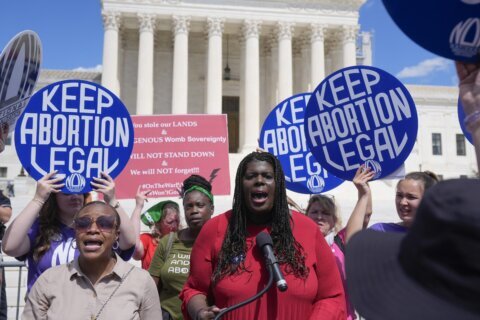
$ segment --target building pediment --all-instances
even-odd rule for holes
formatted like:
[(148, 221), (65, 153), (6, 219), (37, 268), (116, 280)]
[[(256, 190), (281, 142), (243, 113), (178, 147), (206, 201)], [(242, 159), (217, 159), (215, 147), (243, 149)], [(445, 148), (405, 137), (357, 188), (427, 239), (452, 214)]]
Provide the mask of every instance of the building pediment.
[(266, 1), (250, 0), (102, 0), (102, 4), (112, 4), (117, 5), (122, 4), (134, 4), (143, 5), (147, 4), (152, 5), (178, 5), (183, 7), (192, 5), (201, 7), (206, 6), (225, 7), (229, 7), (233, 6), (238, 7), (265, 8), (272, 8), (292, 10), (311, 11), (313, 10), (318, 11), (324, 10), (341, 11), (358, 11), (361, 6), (367, 1), (365, 0), (281, 0), (270, 0)]

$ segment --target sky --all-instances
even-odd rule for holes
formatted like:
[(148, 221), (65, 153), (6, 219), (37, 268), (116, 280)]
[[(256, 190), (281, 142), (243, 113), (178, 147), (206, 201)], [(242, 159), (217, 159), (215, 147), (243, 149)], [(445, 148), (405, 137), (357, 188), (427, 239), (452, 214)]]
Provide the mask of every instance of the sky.
[[(76, 69), (101, 70), (103, 42), (103, 31), (100, 0), (0, 0), (0, 48), (5, 47), (10, 39), (19, 32), (28, 29), (36, 31), (42, 41), (43, 53), (42, 69)], [(360, 10), (360, 20), (361, 30), (373, 32), (373, 65), (382, 69), (394, 75), (406, 84), (437, 85), (453, 86), (457, 83), (453, 62), (430, 53), (414, 43), (400, 31), (389, 16), (384, 7), (381, 0), (367, 0)]]

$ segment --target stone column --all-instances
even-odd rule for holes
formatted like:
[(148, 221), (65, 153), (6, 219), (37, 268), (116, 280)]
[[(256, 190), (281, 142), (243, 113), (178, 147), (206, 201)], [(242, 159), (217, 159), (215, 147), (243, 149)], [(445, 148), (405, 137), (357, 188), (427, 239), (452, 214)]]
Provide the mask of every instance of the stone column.
[(209, 18), (207, 20), (208, 46), (207, 69), (207, 82), (206, 101), (205, 110), (207, 114), (222, 114), (222, 83), (223, 79), (222, 74), (222, 36), (225, 20), (222, 18)]
[(242, 31), (245, 42), (245, 61), (249, 63), (244, 64), (245, 85), (244, 94), (240, 99), (244, 99), (244, 109), (240, 111), (240, 132), (245, 137), (241, 140), (245, 143), (241, 146), (241, 152), (254, 151), (258, 144), (257, 141), (260, 124), (259, 116), (260, 114), (260, 68), (259, 41), (260, 21), (246, 20), (242, 27)]
[(104, 26), (103, 60), (102, 65), (103, 70), (102, 73), (102, 85), (110, 90), (118, 96), (120, 93), (120, 87), (118, 75), (118, 60), (119, 38), (120, 14), (117, 12), (105, 12), (102, 14)]
[(270, 69), (270, 88), (269, 105), (269, 109), (273, 109), (279, 101), (278, 80), (279, 79), (278, 72), (278, 38), (275, 33), (272, 33), (267, 40), (267, 47), (270, 53), (270, 59), (269, 63)]
[(154, 42), (155, 16), (148, 14), (138, 14), (139, 24), (139, 31), (140, 35), (139, 40), (138, 68), (137, 91), (137, 115), (149, 115), (153, 114), (153, 78), (154, 56)]
[(301, 44), (301, 75), (300, 92), (310, 92), (314, 89), (311, 84), (311, 54), (310, 35), (303, 35), (300, 42)]
[(370, 66), (372, 66), (372, 51), (371, 38), (371, 34), (368, 32), (363, 32), (362, 35), (362, 47), (363, 61), (363, 65)]
[(293, 68), (292, 63), (292, 36), (294, 25), (292, 22), (277, 22), (278, 51), (278, 99), (277, 103), (292, 95), (292, 72)]
[(173, 69), (172, 101), (172, 114), (188, 114), (188, 43), (188, 37), (190, 18), (183, 16), (174, 16), (173, 19), (172, 31), (174, 35), (174, 46)]
[(342, 33), (343, 55), (343, 67), (353, 66), (357, 64), (356, 61), (356, 39), (358, 28), (357, 26), (342, 26)]
[(318, 85), (325, 77), (325, 61), (324, 38), (324, 33), (325, 27), (320, 24), (311, 24), (310, 28), (311, 60), (311, 90), (313, 91)]
[(238, 37), (240, 50), (240, 59), (239, 64), (240, 76), (239, 83), (240, 81), (239, 96), (239, 148), (235, 152), (241, 152), (242, 148), (245, 143), (245, 135), (243, 132), (244, 125), (243, 124), (245, 120), (245, 98), (244, 100), (245, 94), (245, 89), (246, 85), (245, 74), (246, 76), (245, 69), (246, 63), (245, 46), (246, 40), (243, 33), (243, 24), (240, 28), (240, 33)]

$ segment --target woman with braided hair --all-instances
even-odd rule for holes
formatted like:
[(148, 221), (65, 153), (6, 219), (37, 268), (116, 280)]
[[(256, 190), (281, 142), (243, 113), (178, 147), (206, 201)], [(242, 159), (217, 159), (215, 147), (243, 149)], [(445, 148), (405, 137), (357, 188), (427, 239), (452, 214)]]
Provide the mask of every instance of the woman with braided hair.
[(258, 299), (243, 307), (226, 314), (223, 319), (275, 319), (279, 320), (314, 319), (346, 319), (344, 293), (339, 273), (330, 250), (318, 228), (309, 218), (288, 208), (284, 175), (280, 163), (273, 155), (263, 152), (253, 152), (245, 157), (239, 165), (236, 176), (233, 209), (210, 220), (202, 229), (192, 250), (190, 275), (179, 297), (183, 300), (182, 309), (185, 319), (212, 319), (224, 308), (234, 305), (251, 297), (266, 286), (268, 273), (264, 265), (262, 252), (256, 247), (256, 236), (261, 232), (269, 232), (273, 241), (273, 248), (288, 285), (288, 290), (282, 293), (275, 287)]
[(200, 231), (205, 223), (209, 220), (213, 213), (214, 209), (214, 201), (211, 183), (201, 176), (197, 175), (192, 175), (184, 181), (180, 194), (183, 199), (183, 206), (185, 215), (185, 219), (188, 227), (177, 232), (172, 232), (160, 240), (150, 265), (149, 272), (157, 285), (162, 303), (163, 319), (182, 319), (181, 306), (181, 301), (178, 296), (188, 276), (190, 268), (190, 253)]

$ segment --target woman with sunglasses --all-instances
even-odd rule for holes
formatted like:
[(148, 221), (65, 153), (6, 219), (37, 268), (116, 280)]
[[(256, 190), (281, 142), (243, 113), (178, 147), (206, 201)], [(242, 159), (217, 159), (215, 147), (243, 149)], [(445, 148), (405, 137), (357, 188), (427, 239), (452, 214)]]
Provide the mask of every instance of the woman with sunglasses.
[(112, 206), (100, 201), (96, 201), (87, 204), (75, 215), (74, 222), (76, 245), (80, 253), (76, 259), (69, 263), (51, 268), (43, 273), (37, 280), (28, 296), (22, 318), (23, 320), (60, 319), (82, 320), (87, 319), (129, 319), (161, 319), (161, 310), (157, 291), (154, 283), (148, 273), (119, 259), (115, 253), (114, 248), (118, 245), (121, 222), (119, 214)]
[(157, 285), (162, 303), (163, 315), (164, 320), (175, 319), (183, 319), (181, 311), (181, 301), (178, 296), (186, 281), (190, 270), (190, 256), (192, 248), (202, 227), (210, 218), (214, 211), (214, 199), (211, 192), (212, 188), (211, 183), (201, 176), (197, 175), (192, 175), (183, 182), (181, 193), (186, 220), (188, 227), (177, 232), (172, 233), (168, 236), (163, 237), (160, 241), (152, 261), (149, 272)]
[[(9, 226), (6, 231), (2, 244), (2, 248), (6, 254), (28, 262), (28, 269), (27, 290), (29, 291), (36, 279), (46, 270), (53, 266), (68, 263), (78, 256), (79, 252), (73, 245), (75, 232), (72, 226), (74, 217), (84, 205), (89, 194), (63, 194), (60, 190), (64, 186), (63, 177), (57, 176), (55, 171), (46, 175), (37, 182), (37, 189), (33, 198)], [(95, 191), (102, 193), (106, 202), (118, 209), (122, 223), (120, 229), (119, 245), (117, 251), (124, 260), (129, 260), (135, 248), (135, 238), (133, 228), (126, 213), (120, 206), (115, 197), (115, 184), (112, 178), (106, 173), (102, 173), (102, 178), (94, 178), (92, 185)]]

